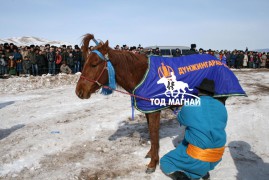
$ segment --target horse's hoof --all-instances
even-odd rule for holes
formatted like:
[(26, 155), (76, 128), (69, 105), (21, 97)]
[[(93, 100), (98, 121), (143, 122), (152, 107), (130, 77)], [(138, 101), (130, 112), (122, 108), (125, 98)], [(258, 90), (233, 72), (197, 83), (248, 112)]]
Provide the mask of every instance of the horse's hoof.
[(154, 170), (157, 168), (147, 168), (146, 173), (148, 174), (150, 174), (156, 171)]
[(147, 158), (151, 158), (149, 154), (148, 154), (144, 157)]

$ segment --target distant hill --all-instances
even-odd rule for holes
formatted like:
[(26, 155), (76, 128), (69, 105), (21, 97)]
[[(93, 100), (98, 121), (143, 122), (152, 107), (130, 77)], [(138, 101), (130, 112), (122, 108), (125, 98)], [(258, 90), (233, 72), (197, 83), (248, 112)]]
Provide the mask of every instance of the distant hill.
[(72, 45), (74, 44), (62, 41), (49, 40), (41, 38), (30, 36), (25, 36), (21, 37), (15, 37), (4, 39), (0, 39), (0, 44), (8, 43), (12, 43), (17, 46), (28, 46), (33, 44), (36, 45), (43, 45), (48, 44), (56, 46), (60, 46), (65, 44), (66, 45)]

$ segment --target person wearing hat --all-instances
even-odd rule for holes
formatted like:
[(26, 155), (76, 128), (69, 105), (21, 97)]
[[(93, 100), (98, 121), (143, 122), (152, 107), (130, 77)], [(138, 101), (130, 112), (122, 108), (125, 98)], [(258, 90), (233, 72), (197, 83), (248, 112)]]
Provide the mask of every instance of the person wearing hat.
[(185, 55), (199, 54), (198, 53), (196, 50), (196, 44), (191, 44), (191, 49), (187, 51)]
[(81, 53), (79, 46), (78, 48), (78, 45), (75, 45), (75, 50), (73, 52), (74, 68), (74, 73), (80, 72), (81, 70), (82, 55), (82, 51)]
[(199, 54), (204, 54), (204, 51), (201, 47), (199, 50)]
[(175, 52), (173, 52), (173, 57), (178, 57), (182, 56), (181, 51), (180, 52), (179, 48), (176, 48)]
[(205, 78), (197, 88), (199, 92), (198, 95), (200, 98), (200, 106), (183, 106), (180, 112), (178, 113), (177, 118), (180, 124), (186, 126), (185, 135), (183, 141), (173, 150), (163, 156), (160, 161), (160, 167), (164, 173), (174, 179), (180, 180), (197, 179), (201, 178), (206, 179), (210, 179), (209, 171), (214, 169), (216, 165), (220, 162), (224, 151), (224, 146), (226, 142), (226, 134), (225, 129), (227, 122), (227, 111), (224, 104), (226, 99), (222, 99), (223, 102), (212, 97), (214, 96), (215, 90), (215, 85), (214, 81)]
[(155, 47), (157, 48), (153, 51), (154, 53), (154, 55), (161, 56), (161, 53), (159, 47)]

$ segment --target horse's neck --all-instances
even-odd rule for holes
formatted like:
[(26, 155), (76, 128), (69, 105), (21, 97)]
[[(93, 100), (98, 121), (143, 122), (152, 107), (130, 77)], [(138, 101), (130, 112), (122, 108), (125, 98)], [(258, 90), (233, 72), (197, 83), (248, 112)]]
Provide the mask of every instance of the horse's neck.
[(138, 59), (134, 60), (131, 60), (123, 56), (113, 56), (109, 57), (115, 69), (116, 77), (117, 84), (122, 87), (127, 91), (130, 92), (141, 82), (142, 78), (143, 78), (148, 66), (147, 59), (146, 57), (141, 56), (137, 55)]

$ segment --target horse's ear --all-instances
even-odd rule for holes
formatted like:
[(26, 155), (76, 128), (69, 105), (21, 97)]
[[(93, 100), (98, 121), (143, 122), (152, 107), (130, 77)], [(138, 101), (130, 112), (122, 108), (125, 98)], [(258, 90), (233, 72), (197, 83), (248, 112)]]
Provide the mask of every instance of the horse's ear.
[(107, 53), (109, 48), (109, 44), (108, 40), (107, 40), (102, 47), (103, 47), (103, 50), (105, 51), (105, 55)]

